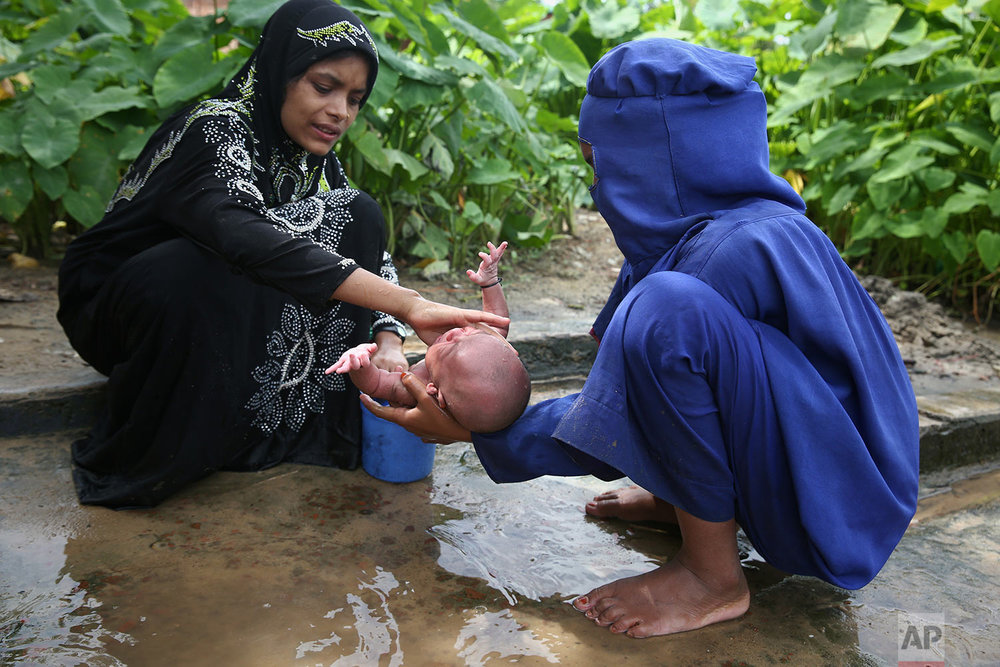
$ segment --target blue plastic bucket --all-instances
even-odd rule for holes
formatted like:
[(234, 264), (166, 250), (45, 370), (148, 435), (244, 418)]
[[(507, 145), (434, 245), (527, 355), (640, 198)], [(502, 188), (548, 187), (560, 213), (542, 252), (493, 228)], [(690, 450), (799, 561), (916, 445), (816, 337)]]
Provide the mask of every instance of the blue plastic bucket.
[(416, 481), (427, 477), (432, 471), (436, 446), (431, 443), (425, 443), (418, 437), (396, 424), (375, 416), (362, 405), (362, 467), (372, 477), (383, 481), (399, 483)]

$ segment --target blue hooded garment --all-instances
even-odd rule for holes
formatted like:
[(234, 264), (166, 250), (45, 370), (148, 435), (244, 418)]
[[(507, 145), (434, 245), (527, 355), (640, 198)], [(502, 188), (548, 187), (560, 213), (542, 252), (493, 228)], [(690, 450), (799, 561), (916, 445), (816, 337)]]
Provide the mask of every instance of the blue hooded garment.
[(769, 172), (765, 99), (753, 79), (756, 69), (752, 59), (667, 39), (648, 39), (624, 44), (608, 52), (591, 71), (580, 115), (580, 140), (592, 145), (596, 182), (590, 192), (625, 258), (619, 278), (593, 329), (600, 342), (596, 362), (581, 393), (531, 406), (515, 424), (502, 432), (473, 435), (477, 452), (491, 478), (503, 483), (543, 476), (592, 474), (607, 480), (624, 476), (683, 510), (711, 522), (735, 518), (766, 561), (787, 572), (815, 576), (845, 588), (861, 588), (879, 573), (915, 512), (918, 480), (918, 421), (912, 388), (891, 332), (879, 310), (828, 239), (806, 216), (804, 202), (784, 180)]

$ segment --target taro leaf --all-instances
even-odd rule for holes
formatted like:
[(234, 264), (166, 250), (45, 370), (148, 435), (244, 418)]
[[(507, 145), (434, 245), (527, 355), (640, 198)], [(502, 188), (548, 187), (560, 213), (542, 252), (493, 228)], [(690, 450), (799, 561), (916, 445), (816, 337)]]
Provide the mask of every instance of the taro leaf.
[(162, 64), (156, 72), (153, 83), (154, 94), (157, 104), (162, 107), (168, 108), (182, 102), (190, 101), (215, 88), (220, 84), (230, 70), (231, 63), (224, 60), (213, 63), (214, 47), (210, 40), (177, 53)]
[(469, 171), (467, 182), (471, 184), (486, 185), (490, 185), (519, 179), (519, 174), (513, 170), (512, 165), (506, 160), (499, 158), (487, 159), (484, 163), (478, 165)]
[(640, 13), (638, 8), (630, 3), (623, 7), (619, 7), (617, 3), (605, 2), (596, 2), (592, 0), (584, 3), (589, 19), (592, 36), (596, 38), (613, 40), (618, 39), (639, 28)]
[(450, 152), (442, 140), (433, 133), (428, 133), (422, 142), (420, 151), (423, 156), (423, 162), (432, 170), (440, 175), (443, 180), (448, 181), (454, 172), (454, 162)]
[(455, 5), (465, 19), (499, 40), (509, 43), (509, 34), (502, 20), (493, 7), (493, 3), (482, 0), (463, 0)]
[(886, 225), (886, 215), (876, 211), (866, 215), (862, 214), (855, 216), (852, 226), (852, 236), (855, 241), (883, 238), (887, 234)]
[(120, 0), (82, 0), (83, 4), (90, 10), (89, 14), (91, 19), (100, 27), (109, 32), (119, 35), (128, 36), (131, 31), (131, 22), (127, 13)]
[(31, 178), (27, 166), (20, 160), (10, 160), (8, 161), (0, 161), (0, 218), (10, 221), (16, 221), (22, 214), (32, 200), (34, 192)]
[(738, 0), (699, 0), (693, 10), (696, 17), (710, 30), (726, 30), (734, 27), (746, 18)]
[(262, 28), (271, 15), (283, 4), (285, 0), (230, 0), (226, 12), (231, 23), (237, 27)]
[(1000, 0), (989, 0), (978, 9), (991, 18), (994, 23), (1000, 23)]
[(81, 134), (80, 147), (67, 164), (72, 185), (79, 187), (85, 185), (94, 189), (103, 199), (106, 204), (117, 186), (120, 176), (119, 172), (123, 166), (117, 155), (117, 139), (114, 133), (91, 123), (85, 125)]
[(951, 35), (940, 39), (920, 42), (899, 51), (890, 52), (876, 59), (871, 65), (876, 68), (890, 66), (904, 66), (922, 62), (935, 53), (951, 49), (959, 44), (963, 39), (957, 35)]
[(499, 119), (516, 132), (522, 132), (525, 128), (525, 124), (520, 114), (500, 86), (489, 79), (481, 79), (466, 92), (466, 97), (482, 111)]
[(794, 86), (782, 91), (776, 102), (774, 110), (768, 121), (768, 126), (776, 126), (784, 122), (799, 110), (817, 100), (824, 98), (833, 93), (836, 87), (844, 83), (855, 80), (865, 68), (864, 60), (850, 58), (836, 54), (815, 60), (802, 74)]
[(988, 192), (985, 188), (966, 182), (961, 185), (958, 192), (951, 195), (944, 204), (943, 208), (949, 215), (966, 213), (976, 207), (987, 203)]
[(395, 93), (392, 97), (392, 101), (403, 111), (419, 107), (430, 107), (440, 103), (445, 93), (441, 86), (428, 84), (418, 81), (407, 81), (396, 89)]
[(967, 258), (971, 248), (967, 235), (959, 231), (954, 231), (942, 235), (941, 240), (944, 247), (956, 262), (961, 263)]
[(886, 225), (889, 231), (898, 238), (917, 238), (924, 237), (937, 238), (943, 231), (947, 224), (948, 216), (942, 209), (928, 208), (920, 212), (912, 211), (894, 216), (889, 218)]
[(380, 68), (374, 89), (366, 102), (366, 108), (373, 109), (379, 109), (386, 105), (394, 97), (400, 77), (398, 72), (390, 68)]
[(390, 165), (399, 165), (406, 171), (410, 179), (415, 181), (428, 172), (428, 170), (419, 160), (399, 149), (388, 148), (384, 151)]
[(949, 187), (954, 183), (956, 176), (955, 172), (951, 170), (933, 166), (916, 172), (916, 176), (930, 192), (934, 192), (942, 190)]
[(994, 137), (984, 128), (966, 123), (949, 123), (944, 126), (951, 135), (967, 146), (978, 148), (984, 152), (989, 153), (993, 147)]
[(22, 155), (23, 151), (20, 138), (25, 116), (13, 107), (8, 107), (4, 108), (0, 108), (0, 154), (5, 154), (15, 156)]
[(479, 28), (453, 13), (443, 4), (439, 4), (434, 7), (436, 11), (445, 16), (455, 31), (470, 38), (488, 55), (502, 57), (509, 61), (517, 60), (518, 55), (510, 46), (500, 39), (486, 31)]
[(377, 135), (373, 132), (368, 131), (360, 135), (354, 142), (354, 148), (360, 152), (369, 166), (382, 173), (391, 176), (392, 168), (384, 147)]
[(70, 68), (60, 65), (43, 65), (32, 70), (31, 77), (35, 94), (39, 99), (47, 105), (51, 104), (72, 82), (72, 72)]
[(421, 14), (420, 18), (421, 24), (428, 37), (429, 47), (433, 53), (442, 54), (446, 54), (450, 53), (450, 45), (447, 37), (443, 31), (432, 21), (426, 16)]
[(1000, 234), (991, 230), (984, 229), (979, 231), (976, 238), (976, 248), (983, 263), (990, 272), (996, 270), (1000, 264)]
[(874, 182), (870, 179), (866, 185), (866, 189), (873, 205), (880, 211), (884, 211), (904, 197), (908, 190), (908, 181), (904, 180), (889, 182)]
[(894, 42), (907, 46), (911, 46), (920, 42), (926, 37), (928, 29), (927, 21), (922, 17), (912, 12), (907, 12), (901, 17), (893, 31), (891, 38)]
[(107, 198), (100, 195), (93, 187), (87, 185), (74, 189), (70, 189), (65, 192), (62, 198), (62, 202), (70, 216), (85, 227), (90, 227), (100, 221), (105, 212)]
[(453, 86), (457, 83), (458, 79), (454, 74), (426, 66), (415, 61), (410, 56), (395, 51), (388, 45), (376, 38), (375, 42), (378, 48), (380, 57), (380, 63), (387, 65), (404, 77), (432, 84), (448, 86)]
[(851, 202), (860, 187), (855, 185), (846, 184), (841, 186), (833, 195), (826, 204), (825, 209), (827, 215), (831, 216), (835, 215), (845, 209), (847, 205)]
[(60, 198), (66, 190), (68, 183), (68, 174), (66, 168), (60, 164), (50, 169), (45, 169), (36, 163), (32, 170), (32, 176), (35, 182), (46, 195), (49, 199), (54, 201)]
[(987, 204), (991, 212), (994, 217), (1000, 217), (1000, 190), (995, 189), (990, 191), (987, 197)]
[(835, 29), (847, 47), (863, 47), (873, 51), (879, 49), (885, 42), (895, 27), (904, 10), (902, 6), (867, 0), (846, 0), (838, 5), (838, 17)]
[(922, 148), (911, 144), (907, 144), (887, 155), (883, 162), (881, 168), (869, 179), (869, 183), (884, 183), (900, 179), (933, 164), (935, 160), (933, 156), (919, 155)]
[(852, 160), (836, 167), (831, 177), (838, 180), (847, 174), (857, 171), (863, 171), (868, 169), (875, 165), (882, 157), (887, 152), (883, 148), (872, 146)]
[(155, 129), (155, 127), (148, 128), (131, 125), (126, 125), (116, 130), (116, 137), (118, 149), (116, 155), (118, 159), (126, 162), (130, 162), (138, 156)]
[(866, 107), (876, 101), (892, 99), (903, 96), (911, 86), (911, 80), (906, 76), (899, 74), (879, 72), (868, 78), (858, 85), (851, 87), (846, 91), (847, 99), (856, 108)]
[(790, 38), (789, 53), (794, 57), (801, 60), (808, 60), (825, 44), (832, 34), (834, 25), (837, 20), (837, 12), (833, 11), (822, 18), (813, 26), (792, 34)]
[(192, 16), (177, 22), (165, 31), (158, 39), (153, 49), (152, 58), (158, 65), (177, 53), (210, 40), (211, 16), (199, 17)]
[(590, 67), (584, 54), (573, 40), (563, 33), (554, 31), (548, 31), (540, 34), (537, 38), (545, 53), (563, 74), (570, 83), (577, 86), (585, 86), (589, 75)]
[(992, 165), (996, 165), (1000, 164), (1000, 136), (997, 140), (993, 145), (990, 151), (989, 157)]
[(79, 6), (70, 6), (46, 18), (40, 28), (32, 34), (22, 45), (21, 60), (26, 56), (40, 52), (53, 50), (64, 42), (77, 30), (82, 18), (82, 12)]
[(65, 161), (76, 152), (80, 141), (80, 124), (76, 120), (53, 114), (49, 107), (34, 98), (26, 106), (26, 116), (31, 118), (31, 122), (25, 124), (21, 134), (21, 142), (27, 154), (45, 168), (51, 168)]
[(116, 86), (110, 86), (98, 91), (79, 96), (76, 110), (80, 120), (85, 121), (93, 119), (110, 112), (131, 108), (144, 108), (148, 106), (147, 97), (143, 95), (139, 87), (124, 88)]
[(434, 60), (435, 66), (439, 69), (448, 69), (460, 75), (479, 77), (485, 77), (490, 75), (481, 64), (469, 59), (456, 56), (446, 55), (437, 55)]

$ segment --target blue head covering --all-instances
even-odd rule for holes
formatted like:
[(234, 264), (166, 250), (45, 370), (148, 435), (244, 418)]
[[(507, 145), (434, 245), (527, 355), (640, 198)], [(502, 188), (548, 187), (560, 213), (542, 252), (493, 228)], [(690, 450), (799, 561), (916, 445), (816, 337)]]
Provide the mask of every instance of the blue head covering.
[(773, 200), (803, 212), (806, 206), (787, 182), (770, 172), (766, 127), (766, 101), (753, 78), (757, 70), (751, 58), (664, 38), (633, 41), (612, 49), (592, 68), (580, 114), (579, 138), (593, 147), (596, 184), (590, 189), (595, 203), (612, 230), (626, 261), (626, 271), (637, 281), (695, 225), (712, 217), (713, 212), (736, 208), (754, 200)]

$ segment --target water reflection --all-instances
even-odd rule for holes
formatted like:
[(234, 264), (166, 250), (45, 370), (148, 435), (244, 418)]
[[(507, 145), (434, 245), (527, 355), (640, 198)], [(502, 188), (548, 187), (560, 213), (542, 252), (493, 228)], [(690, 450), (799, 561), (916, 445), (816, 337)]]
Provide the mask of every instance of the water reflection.
[(509, 609), (493, 612), (476, 609), (460, 632), (454, 647), (457, 651), (457, 656), (465, 661), (465, 665), (477, 667), (484, 665), (491, 659), (519, 659), (527, 657), (539, 657), (550, 663), (559, 663), (558, 657), (547, 647), (547, 640), (536, 637), (534, 633), (516, 622)]

